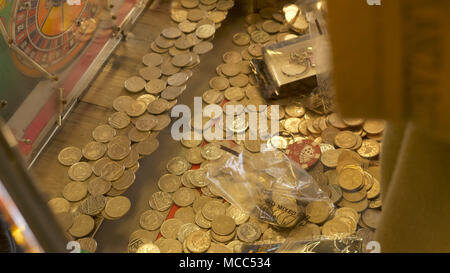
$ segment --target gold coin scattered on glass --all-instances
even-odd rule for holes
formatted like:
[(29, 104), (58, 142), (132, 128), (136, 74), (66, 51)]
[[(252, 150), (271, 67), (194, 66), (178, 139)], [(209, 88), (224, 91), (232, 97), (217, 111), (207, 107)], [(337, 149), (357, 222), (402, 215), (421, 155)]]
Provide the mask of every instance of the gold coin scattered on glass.
[(71, 146), (67, 147), (62, 150), (61, 151), (58, 156), (58, 161), (63, 165), (67, 166), (71, 166), (76, 163), (80, 161), (82, 157), (82, 152), (79, 148)]
[(79, 162), (74, 164), (69, 168), (68, 173), (69, 176), (72, 180), (81, 182), (86, 180), (91, 176), (92, 172), (91, 165), (90, 167), (89, 163), (83, 162)]

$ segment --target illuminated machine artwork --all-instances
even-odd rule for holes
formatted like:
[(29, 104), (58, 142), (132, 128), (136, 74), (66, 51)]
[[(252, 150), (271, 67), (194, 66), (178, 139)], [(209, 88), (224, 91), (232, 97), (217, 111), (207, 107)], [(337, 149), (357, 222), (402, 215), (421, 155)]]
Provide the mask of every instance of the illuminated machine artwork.
[[(97, 9), (93, 2), (84, 0), (67, 2), (66, 0), (16, 0), (12, 6), (12, 20), (10, 23), (10, 35), (16, 45), (35, 61), (45, 68), (50, 72), (55, 72), (67, 65), (80, 51), (86, 44), (96, 27), (95, 17)], [(13, 60), (24, 74), (31, 76), (40, 76), (40, 73), (21, 60), (17, 55), (14, 55)]]

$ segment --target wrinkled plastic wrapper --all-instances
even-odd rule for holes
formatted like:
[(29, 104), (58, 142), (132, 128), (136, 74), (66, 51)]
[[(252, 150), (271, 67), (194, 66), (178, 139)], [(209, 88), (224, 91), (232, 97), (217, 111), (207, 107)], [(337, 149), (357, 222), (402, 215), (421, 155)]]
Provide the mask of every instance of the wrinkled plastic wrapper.
[(222, 197), (248, 214), (272, 225), (285, 228), (292, 227), (305, 219), (305, 207), (310, 201), (324, 200), (330, 203), (330, 207), (333, 206), (327, 195), (323, 192), (308, 173), (293, 162), (282, 151), (270, 149), (264, 149), (259, 153), (253, 154), (245, 150), (239, 153), (222, 146), (226, 151), (222, 157), (208, 165), (207, 176), (210, 181), (215, 184), (217, 191), (221, 193)]
[(263, 242), (259, 244), (243, 244), (236, 250), (242, 253), (362, 253), (363, 244), (362, 239), (354, 236), (331, 237), (321, 236), (316, 236), (318, 237), (308, 240), (298, 240), (291, 238), (287, 238), (285, 241), (277, 243), (267, 243)]

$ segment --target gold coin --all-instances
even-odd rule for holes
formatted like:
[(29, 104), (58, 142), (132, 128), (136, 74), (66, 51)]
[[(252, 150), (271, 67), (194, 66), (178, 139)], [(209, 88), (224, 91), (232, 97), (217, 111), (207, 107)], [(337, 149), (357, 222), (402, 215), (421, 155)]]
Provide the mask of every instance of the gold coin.
[(352, 218), (356, 223), (358, 223), (360, 217), (357, 211), (356, 212), (353, 208), (347, 207), (341, 207), (343, 208), (339, 208), (335, 211), (335, 215), (338, 216), (344, 216)]
[(208, 39), (212, 37), (215, 33), (216, 29), (214, 25), (203, 24), (205, 25), (198, 26), (195, 32), (198, 38), (203, 39)]
[(329, 115), (327, 119), (327, 120), (329, 123), (331, 125), (336, 128), (340, 129), (344, 129), (348, 127), (347, 126), (343, 121), (341, 117), (336, 113), (332, 113), (334, 114)]
[(368, 226), (373, 229), (376, 229), (380, 220), (381, 216), (381, 210), (375, 209), (368, 209), (361, 213), (361, 220)]
[[(167, 83), (165, 80), (159, 79), (150, 79), (146, 84), (145, 88), (146, 92), (152, 94), (156, 95), (160, 93), (167, 87)], [(149, 105), (151, 103), (150, 101)]]
[(88, 163), (84, 162), (79, 162), (74, 164), (69, 168), (68, 172), (69, 178), (75, 181), (84, 181), (90, 177), (92, 173), (92, 171), (91, 167)]
[(242, 89), (238, 87), (231, 87), (227, 89), (226, 89), (224, 93), (225, 98), (228, 100), (233, 101), (237, 101), (242, 100), (245, 96), (245, 95)]
[(231, 234), (235, 229), (236, 228), (236, 224), (233, 218), (225, 215), (218, 215), (212, 220), (211, 225), (212, 231), (217, 234), (223, 236)]
[(332, 237), (337, 236), (347, 236), (351, 233), (352, 227), (348, 222), (343, 220), (342, 218), (338, 216), (339, 217), (333, 218), (334, 219), (328, 221), (323, 225), (322, 229), (322, 233), (323, 235)]
[(234, 239), (236, 236), (236, 230), (227, 235), (220, 235), (211, 230), (210, 229), (209, 233), (212, 239), (216, 242), (223, 243), (227, 243)]
[(115, 98), (113, 102), (113, 107), (116, 111), (121, 112), (125, 112), (129, 105), (130, 104), (135, 100), (129, 96), (120, 96), (116, 98)]
[(251, 243), (254, 242), (260, 238), (262, 233), (260, 227), (257, 225), (253, 223), (248, 222), (239, 226), (236, 231), (237, 231), (238, 238), (242, 241), (247, 243)]
[(355, 127), (357, 126), (361, 126), (364, 122), (365, 120), (361, 118), (342, 118), (343, 122), (349, 126)]
[(187, 18), (188, 11), (187, 11), (183, 9), (175, 9), (171, 11), (171, 19), (174, 21), (179, 23), (185, 21)]
[(126, 80), (124, 84), (125, 89), (129, 91), (129, 92), (136, 93), (141, 91), (144, 89), (146, 82), (143, 78), (137, 76), (133, 76)]
[(306, 215), (309, 222), (317, 224), (320, 224), (327, 220), (330, 214), (332, 208), (331, 207), (329, 203), (325, 201), (311, 201), (306, 207)]
[(158, 186), (161, 191), (169, 193), (172, 193), (176, 191), (180, 188), (181, 184), (181, 179), (179, 176), (172, 174), (166, 174), (162, 176), (161, 176), (159, 180), (158, 181)]
[(146, 66), (151, 66), (155, 67), (161, 65), (163, 61), (163, 59), (161, 55), (159, 54), (153, 53), (149, 53), (145, 55), (144, 56), (142, 60), (143, 62)]
[(207, 220), (211, 221), (216, 217), (220, 215), (225, 215), (226, 209), (225, 205), (222, 202), (214, 200), (212, 201), (210, 201), (205, 204), (204, 205), (201, 210), (202, 214)]
[(336, 145), (337, 146), (344, 149), (349, 149), (353, 147), (357, 144), (357, 140), (356, 135), (349, 131), (340, 131), (336, 136), (334, 141)]
[(205, 18), (207, 14), (206, 11), (204, 11), (200, 9), (192, 9), (188, 11), (187, 18), (189, 21), (194, 22), (200, 21), (201, 19)]
[(161, 48), (158, 46), (157, 46), (155, 41), (154, 40), (151, 44), (150, 48), (151, 48), (153, 52), (161, 54), (165, 53), (169, 50), (166, 48)]
[(368, 191), (367, 194), (367, 198), (369, 199), (373, 199), (379, 196), (380, 192), (380, 184), (378, 180), (377, 179), (373, 179), (373, 183), (374, 182), (372, 186)]
[(166, 168), (169, 172), (170, 173), (176, 175), (181, 175), (185, 172), (191, 168), (191, 164), (184, 158), (180, 157), (174, 157), (167, 162)]
[(349, 207), (354, 209), (355, 210), (360, 213), (361, 212), (368, 208), (369, 203), (367, 199), (364, 199), (358, 202), (350, 202), (344, 199), (343, 199), (337, 204), (341, 207)]
[(87, 194), (87, 187), (85, 183), (79, 182), (71, 182), (67, 184), (66, 184), (64, 188), (62, 193), (64, 198), (68, 200), (68, 201), (75, 202), (79, 201), (84, 198)]
[(211, 42), (207, 41), (202, 41), (193, 47), (192, 51), (196, 54), (205, 54), (209, 52), (213, 49), (213, 45)]
[[(125, 158), (130, 152), (131, 151), (130, 142), (128, 138), (125, 140), (121, 138), (116, 138), (114, 139), (108, 143), (108, 149), (107, 153), (108, 157), (114, 160), (121, 160)], [(125, 137), (126, 139), (126, 136), (122, 136)]]
[(148, 105), (147, 111), (152, 114), (160, 114), (164, 112), (168, 109), (169, 105), (168, 101), (162, 98), (158, 98), (160, 99), (157, 99)]
[(328, 167), (331, 168), (335, 168), (338, 164), (338, 159), (343, 150), (341, 149), (336, 149), (334, 150), (328, 150), (322, 153), (320, 159), (322, 163), (323, 164)]
[(367, 198), (367, 192), (364, 187), (358, 191), (354, 192), (349, 192), (343, 191), (343, 198), (351, 202), (358, 202), (364, 199), (365, 198)]
[(183, 32), (186, 33), (190, 33), (196, 30), (196, 28), (197, 24), (192, 22), (186, 21), (184, 21), (178, 24), (178, 28)]
[(375, 199), (370, 201), (369, 206), (369, 207), (373, 209), (380, 208), (382, 207), (382, 200), (380, 196)]
[(135, 176), (134, 172), (130, 169), (131, 170), (125, 170), (123, 174), (119, 179), (112, 182), (111, 185), (113, 188), (119, 191), (122, 191), (127, 189), (133, 184), (135, 180)]
[(206, 251), (210, 246), (211, 244), (211, 240), (207, 233), (201, 230), (199, 230), (193, 232), (187, 236), (186, 241), (186, 245), (189, 250), (190, 251), (194, 253), (202, 253)]
[(163, 237), (167, 239), (176, 239), (178, 232), (180, 228), (183, 224), (183, 222), (177, 219), (173, 218), (165, 221), (162, 223), (160, 231)]
[(160, 48), (165, 49), (167, 49), (173, 46), (174, 45), (174, 41), (170, 39), (167, 39), (160, 35), (154, 41), (156, 45)]
[[(190, 206), (188, 206), (184, 207), (179, 207), (175, 213), (174, 218), (181, 220), (184, 223), (195, 223), (195, 213), (192, 207)], [(196, 194), (194, 193), (199, 191), (194, 190), (191, 190), (191, 192), (195, 199)]]
[[(240, 87), (242, 88), (248, 85), (249, 80), (248, 76), (241, 73), (235, 76), (230, 78), (229, 81), (230, 85), (234, 87)], [(240, 72), (242, 72), (242, 65), (240, 64), (237, 65), (240, 67)]]
[(131, 204), (130, 200), (126, 197), (122, 196), (117, 196), (119, 197), (114, 197), (109, 200), (106, 204), (105, 209), (105, 213), (109, 216), (115, 218), (119, 218), (124, 216), (129, 210), (131, 206)]
[[(142, 68), (139, 71), (139, 75), (144, 79), (147, 81), (154, 79), (158, 79), (161, 77), (162, 73), (160, 68), (151, 66), (146, 67)], [(144, 87), (145, 89), (145, 86)]]
[(258, 139), (259, 140), (250, 140), (246, 139), (245, 141), (244, 139), (244, 147), (251, 152), (256, 153), (260, 152), (262, 142)]
[(100, 159), (96, 161), (95, 161), (92, 167), (92, 169), (94, 173), (96, 176), (100, 176), (101, 174), (101, 168), (107, 163), (112, 161), (107, 157), (104, 157)]
[(355, 168), (345, 168), (339, 173), (338, 182), (341, 187), (342, 188), (347, 191), (353, 191), (357, 190), (361, 188), (363, 184), (363, 177), (361, 171)]
[(379, 134), (383, 132), (385, 127), (385, 122), (384, 120), (370, 119), (369, 119), (364, 122), (363, 127), (364, 131), (368, 132), (367, 133), (375, 135), (375, 134)]
[(165, 239), (160, 241), (159, 247), (161, 251), (161, 253), (181, 253), (183, 252), (181, 243), (177, 240), (173, 239)]
[(186, 158), (189, 163), (194, 164), (201, 164), (204, 160), (201, 154), (201, 148), (199, 147), (192, 147), (194, 148), (190, 148), (186, 153)]
[(223, 93), (213, 89), (209, 89), (211, 90), (208, 90), (203, 93), (202, 98), (205, 103), (212, 104), (219, 104), (223, 101), (224, 97)]
[(149, 200), (149, 203), (150, 207), (156, 210), (161, 211), (165, 211), (171, 207), (173, 203), (172, 197), (171, 194), (165, 192), (159, 191), (154, 193), (153, 193)]
[(119, 179), (123, 174), (125, 169), (123, 165), (117, 162), (113, 162), (106, 163), (103, 167), (101, 171), (101, 176), (104, 180), (109, 181), (111, 182)]
[(140, 131), (135, 127), (133, 127), (128, 133), (128, 137), (131, 141), (136, 142), (140, 142), (146, 140), (146, 138), (150, 136), (150, 132), (148, 131)]
[(173, 199), (175, 204), (181, 207), (185, 207), (190, 205), (194, 202), (195, 198), (195, 193), (194, 195), (193, 189), (190, 189), (185, 187), (181, 187), (175, 191), (173, 195)]
[(147, 114), (144, 114), (137, 119), (135, 123), (136, 129), (140, 131), (149, 131), (154, 128), (157, 124), (157, 120), (155, 116)]
[(141, 214), (139, 223), (141, 227), (147, 230), (151, 231), (159, 229), (165, 219), (164, 214), (158, 211), (152, 210), (148, 210)]
[(229, 82), (226, 78), (222, 77), (213, 77), (209, 82), (210, 89), (211, 88), (217, 90), (222, 91), (228, 88), (229, 86)]
[(169, 39), (175, 39), (181, 36), (182, 33), (181, 32), (177, 27), (169, 27), (167, 28), (166, 28), (161, 31), (161, 35), (166, 38)]
[(152, 243), (147, 243), (140, 245), (137, 249), (135, 253), (161, 253), (161, 251), (159, 247)]
[(279, 32), (281, 28), (281, 26), (279, 23), (272, 20), (267, 20), (263, 22), (261, 26), (264, 31), (270, 34), (274, 34)]
[(122, 129), (126, 127), (130, 124), (130, 119), (128, 115), (126, 113), (122, 112), (117, 112), (109, 116), (108, 121), (108, 122), (113, 128), (118, 129)]
[(54, 198), (48, 201), (48, 205), (54, 213), (55, 214), (68, 212), (70, 208), (70, 204), (66, 199), (59, 197), (55, 198)]
[(71, 166), (76, 163), (80, 161), (82, 157), (82, 152), (79, 148), (71, 146), (72, 147), (67, 147), (62, 150), (61, 151), (58, 156), (58, 161), (63, 165), (67, 166)]
[(239, 32), (239, 33), (234, 34), (232, 39), (233, 43), (237, 45), (238, 46), (245, 46), (249, 44), (250, 42), (250, 37), (247, 33), (243, 32)]
[(301, 120), (298, 118), (289, 118), (284, 121), (284, 128), (289, 132), (295, 134), (299, 132), (299, 127)]
[(321, 233), (320, 228), (320, 227), (314, 224), (308, 223), (307, 224), (298, 226), (292, 229), (289, 234), (288, 237), (300, 241), (313, 240), (319, 237)]
[(200, 230), (200, 227), (199, 227), (193, 223), (187, 222), (189, 223), (186, 223), (181, 226), (177, 235), (177, 238), (182, 244), (190, 234), (195, 231)]
[(202, 228), (207, 229), (211, 227), (211, 221), (207, 220), (203, 215), (201, 211), (200, 211), (196, 213), (195, 219), (195, 223)]
[(90, 253), (95, 253), (97, 248), (97, 243), (95, 239), (87, 237), (79, 239), (77, 241), (80, 245), (81, 249)]
[(244, 223), (249, 219), (249, 215), (239, 208), (233, 205), (232, 205), (228, 207), (226, 211), (226, 215), (229, 216), (235, 220), (236, 225), (240, 225)]
[(85, 145), (82, 150), (83, 155), (86, 159), (94, 161), (100, 159), (106, 152), (106, 146), (100, 142), (92, 141)]
[(94, 139), (94, 140), (102, 143), (106, 143), (110, 141), (116, 134), (116, 133), (115, 129), (110, 126), (106, 124), (104, 124), (96, 127), (92, 132), (92, 136)]
[(290, 104), (285, 107), (285, 111), (289, 116), (294, 117), (300, 118), (301, 117), (305, 114), (305, 108), (296, 104)]
[(222, 73), (225, 75), (229, 77), (232, 77), (237, 75), (240, 73), (240, 69), (241, 69), (239, 64), (235, 63), (225, 63), (222, 67)]
[(340, 130), (334, 127), (328, 127), (321, 132), (321, 137), (324, 143), (334, 145), (334, 141), (336, 136), (340, 131)]
[(131, 117), (137, 117), (142, 115), (146, 110), (147, 106), (145, 103), (146, 102), (135, 100), (137, 101), (133, 101), (126, 110), (126, 113)]
[(73, 226), (69, 229), (69, 233), (73, 236), (78, 238), (83, 237), (89, 234), (94, 228), (95, 224), (94, 220), (90, 216), (86, 215), (79, 215), (74, 218)]
[(88, 192), (92, 195), (102, 195), (107, 193), (111, 188), (111, 183), (108, 181), (101, 179), (103, 178), (97, 177), (91, 180), (90, 180), (87, 186), (87, 188)]
[(226, 13), (222, 11), (213, 11), (209, 13), (208, 18), (212, 20), (215, 24), (220, 23), (226, 18)]
[(360, 148), (357, 151), (362, 157), (367, 158), (372, 158), (380, 154), (380, 146), (378, 142), (374, 140), (370, 139), (365, 139), (367, 140), (363, 140), (363, 141)]
[(222, 57), (224, 63), (232, 63), (237, 64), (241, 62), (242, 61), (242, 57), (240, 53), (236, 51), (229, 51), (225, 53), (224, 53)]
[(222, 156), (224, 152), (220, 147), (220, 146), (214, 143), (210, 143), (208, 144), (207, 144), (200, 149), (202, 149), (201, 153), (204, 159), (205, 158), (207, 160), (216, 160), (222, 157)]
[(263, 44), (267, 42), (270, 38), (270, 36), (267, 32), (260, 30), (256, 30), (251, 33), (250, 34), (251, 38), (255, 43), (259, 44)]
[(136, 147), (136, 151), (141, 155), (149, 155), (153, 153), (159, 146), (159, 141), (155, 138), (150, 137), (145, 140), (138, 143)]

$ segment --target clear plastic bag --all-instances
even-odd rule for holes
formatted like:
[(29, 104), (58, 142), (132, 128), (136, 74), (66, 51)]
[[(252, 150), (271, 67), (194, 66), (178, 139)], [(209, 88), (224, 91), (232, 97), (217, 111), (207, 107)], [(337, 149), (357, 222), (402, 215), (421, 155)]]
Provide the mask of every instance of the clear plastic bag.
[(319, 187), (308, 173), (293, 162), (281, 151), (272, 149), (262, 149), (261, 153), (253, 154), (245, 150), (239, 153), (225, 147), (221, 147), (226, 151), (221, 158), (208, 164), (206, 172), (207, 177), (215, 186), (217, 191), (221, 193), (222, 197), (248, 214), (275, 226), (282, 227), (292, 227), (301, 221), (305, 220), (305, 206), (312, 201), (323, 200), (329, 203), (332, 208), (332, 203), (327, 196)]
[(279, 245), (279, 247), (273, 252), (280, 253), (362, 253), (362, 239), (354, 236), (330, 237), (323, 236), (319, 236), (313, 239), (301, 241), (295, 240), (287, 240)]
[(297, 240), (292, 238), (288, 238), (282, 242), (263, 242), (252, 244), (243, 244), (233, 249), (237, 252), (244, 253), (362, 253), (363, 241), (362, 239), (355, 236), (329, 237), (324, 236), (318, 236), (308, 240)]

